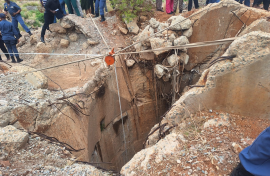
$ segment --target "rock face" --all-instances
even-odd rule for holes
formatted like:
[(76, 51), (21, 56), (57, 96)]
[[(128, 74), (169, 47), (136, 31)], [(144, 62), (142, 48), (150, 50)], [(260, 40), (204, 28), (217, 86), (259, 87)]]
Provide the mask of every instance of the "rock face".
[[(152, 129), (151, 139), (145, 142), (151, 144), (145, 149), (136, 154), (126, 165), (122, 167), (121, 174), (126, 175), (134, 175), (166, 173), (173, 173), (177, 168), (177, 173), (186, 173), (199, 175), (200, 173), (212, 175), (229, 174), (232, 167), (229, 161), (234, 159), (238, 160), (238, 153), (248, 145), (241, 141), (245, 141), (241, 135), (236, 135), (235, 129), (241, 128), (241, 134), (246, 133), (246, 127), (241, 124), (247, 124), (241, 120), (249, 119), (251, 124), (259, 121), (253, 118), (267, 119), (269, 115), (268, 107), (270, 106), (268, 99), (270, 80), (269, 81), (270, 73), (264, 71), (270, 67), (269, 53), (270, 43), (270, 34), (256, 31), (242, 36), (231, 43), (231, 44), (223, 56), (233, 56), (233, 61), (225, 60), (217, 63), (205, 70), (197, 84), (205, 87), (195, 87), (186, 92), (179, 100), (175, 102), (173, 107), (165, 116), (160, 124), (164, 126), (164, 131), (173, 125), (178, 125), (164, 138), (159, 141), (159, 130), (153, 131), (158, 127), (157, 123)], [(202, 130), (191, 138), (190, 128), (194, 128), (194, 125)], [(190, 140), (195, 139), (197, 135), (204, 137), (198, 142), (192, 143), (192, 145), (185, 144)], [(198, 164), (201, 160), (212, 163), (214, 167), (209, 167), (209, 164)], [(253, 136), (253, 131), (248, 135), (256, 138), (264, 127)], [(211, 158), (207, 152), (207, 146), (211, 151)], [(218, 159), (211, 159), (214, 155)], [(252, 130), (259, 127), (255, 125)], [(181, 132), (186, 134), (181, 137)], [(232, 113), (237, 114), (233, 118)], [(231, 147), (234, 150), (226, 150)], [(215, 141), (212, 144), (210, 139)], [(240, 117), (245, 115), (245, 119)], [(185, 140), (186, 136), (189, 140)], [(237, 141), (230, 141), (233, 139)], [(187, 148), (182, 146), (189, 146)]]
[(26, 144), (29, 138), (29, 137), (28, 133), (24, 132), (21, 131), (17, 129), (13, 126), (10, 125), (3, 128), (0, 127), (0, 141), (1, 145), (5, 147), (7, 151), (8, 150), (15, 150), (22, 149)]
[(62, 27), (59, 23), (54, 23), (49, 25), (51, 26), (49, 27), (52, 32), (60, 33), (61, 34), (65, 34), (66, 33), (66, 29)]
[(139, 32), (139, 28), (137, 24), (137, 18), (133, 19), (132, 21), (126, 22), (125, 22), (127, 26), (129, 32), (133, 34), (138, 34)]
[(70, 40), (62, 39), (61, 39), (60, 43), (61, 47), (67, 48), (68, 47), (70, 42), (68, 41)]

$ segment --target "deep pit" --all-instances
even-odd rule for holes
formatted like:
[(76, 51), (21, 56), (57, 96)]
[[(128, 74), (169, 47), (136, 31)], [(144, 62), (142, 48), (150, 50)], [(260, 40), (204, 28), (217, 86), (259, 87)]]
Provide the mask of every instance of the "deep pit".
[[(209, 5), (193, 13), (189, 13), (190, 24), (183, 24), (179, 27), (188, 26), (185, 30), (173, 28), (135, 46), (126, 51), (140, 51), (174, 45), (210, 41), (241, 36), (232, 43), (179, 50), (172, 50), (143, 54), (121, 55), (115, 57), (121, 104), (122, 117), (120, 111), (116, 78), (114, 67), (105, 66), (103, 59), (96, 59), (80, 62), (43, 71), (24, 74), (23, 78), (16, 76), (1, 82), (5, 90), (15, 91), (1, 91), (2, 106), (1, 127), (11, 124), (18, 128), (40, 133), (56, 138), (60, 141), (68, 144), (74, 148), (83, 150), (71, 152), (77, 161), (89, 162), (106, 169), (120, 171), (124, 175), (141, 175), (145, 174), (156, 175), (160, 172), (168, 173), (164, 170), (166, 157), (172, 161), (176, 159), (168, 153), (182, 151), (177, 147), (185, 143), (185, 129), (190, 133), (192, 127), (187, 122), (198, 121), (198, 128), (211, 135), (202, 127), (207, 120), (223, 118), (218, 114), (225, 114), (236, 129), (240, 123), (237, 118), (247, 119), (248, 125), (253, 117), (259, 120), (267, 118), (269, 114), (267, 110), (269, 105), (268, 101), (269, 77), (265, 71), (269, 66), (268, 35), (269, 23), (264, 17), (270, 16), (268, 12), (252, 8), (248, 8), (232, 0), (226, 0), (220, 3)], [(53, 33), (46, 34), (48, 44), (38, 43), (35, 39), (39, 38), (40, 31), (34, 32), (34, 37), (24, 36), (26, 41), (18, 50), (28, 52), (34, 50), (39, 53), (54, 53), (71, 54), (70, 56), (23, 56), (27, 64), (23, 66), (14, 66), (10, 67), (0, 63), (4, 73), (1, 77), (30, 70), (42, 68), (97, 56), (107, 53), (106, 47), (90, 18), (80, 18), (70, 14), (59, 24), (52, 26)], [(180, 20), (176, 17), (169, 17), (163, 21), (150, 20), (150, 15), (145, 22), (139, 21), (141, 29), (139, 33), (124, 35), (114, 23), (120, 23), (117, 15), (111, 15), (105, 24), (97, 23), (110, 46), (120, 49), (159, 31)], [(232, 60), (223, 60), (209, 67), (210, 63), (221, 56), (234, 56)], [(243, 133), (243, 138), (255, 138), (263, 127), (254, 134)], [(62, 39), (69, 40), (70, 44), (66, 47), (60, 45)], [(230, 172), (216, 169), (214, 174), (227, 174)], [(176, 170), (181, 174), (188, 173), (186, 169)], [(76, 42), (70, 39), (73, 34), (77, 35)], [(73, 56), (72, 53), (81, 54), (89, 54), (86, 56)], [(172, 162), (170, 167), (174, 168), (181, 167)], [(156, 130), (160, 125), (164, 127), (160, 130)], [(209, 110), (213, 111), (217, 114), (212, 115)], [(169, 148), (163, 151), (163, 145)], [(16, 82), (21, 86), (16, 89)], [(220, 127), (225, 130), (233, 128)], [(201, 116), (208, 117), (202, 120)], [(264, 31), (252, 33), (252, 31)], [(183, 41), (181, 37), (188, 39)], [(196, 147), (197, 143), (191, 143)]]

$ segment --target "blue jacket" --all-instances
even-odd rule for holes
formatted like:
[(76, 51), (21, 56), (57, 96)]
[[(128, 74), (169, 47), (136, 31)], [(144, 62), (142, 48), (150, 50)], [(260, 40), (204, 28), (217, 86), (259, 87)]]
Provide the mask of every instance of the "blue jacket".
[(10, 2), (9, 6), (6, 2), (4, 5), (4, 10), (9, 12), (12, 17), (15, 17), (18, 15), (20, 14), (18, 14), (14, 16), (13, 15), (13, 13), (17, 12), (17, 11), (22, 9), (14, 2), (10, 1)]
[[(0, 29), (2, 36), (2, 40), (15, 40), (19, 39), (19, 34), (18, 32), (12, 24), (12, 23), (5, 20), (2, 20), (0, 23)], [(15, 35), (16, 37), (16, 38), (14, 37)]]
[(255, 140), (252, 145), (251, 145), (243, 150), (239, 155), (240, 160), (245, 169), (252, 174), (256, 176), (269, 176), (270, 174), (270, 127), (269, 127), (263, 131)]

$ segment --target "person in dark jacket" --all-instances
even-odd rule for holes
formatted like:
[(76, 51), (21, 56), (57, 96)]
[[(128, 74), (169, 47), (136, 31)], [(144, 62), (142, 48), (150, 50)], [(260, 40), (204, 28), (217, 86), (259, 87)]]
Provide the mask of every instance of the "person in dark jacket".
[[(6, 48), (4, 44), (4, 41), (2, 40), (2, 36), (0, 33), (0, 49), (1, 49), (4, 54), (5, 52), (5, 55), (8, 61), (9, 59), (10, 61), (10, 57)], [(0, 56), (0, 60), (2, 60), (1, 54)]]
[(239, 156), (240, 162), (236, 168), (231, 172), (230, 176), (269, 176), (270, 174), (270, 127), (268, 127), (256, 138), (252, 144), (240, 152)]
[(25, 31), (31, 35), (32, 35), (31, 31), (30, 30), (25, 24), (22, 18), (20, 13), (21, 11), (21, 9), (16, 3), (9, 0), (5, 0), (6, 3), (4, 5), (4, 9), (5, 13), (9, 12), (12, 17), (12, 23), (18, 32), (21, 38), (20, 30), (19, 32), (18, 26), (18, 22), (19, 22)]
[(1, 19), (0, 25), (0, 29), (2, 36), (2, 38), (7, 47), (11, 57), (13, 63), (16, 63), (16, 61), (13, 54), (14, 53), (16, 57), (17, 61), (17, 62), (21, 62), (24, 60), (20, 59), (17, 48), (16, 47), (17, 42), (19, 42), (19, 34), (18, 32), (12, 24), (6, 20), (6, 16), (4, 13), (0, 13), (0, 21)]
[(59, 0), (48, 0), (45, 5), (45, 11), (44, 16), (45, 22), (42, 28), (41, 35), (41, 42), (45, 43), (44, 37), (45, 35), (46, 29), (48, 29), (50, 24), (52, 24), (54, 20), (54, 16), (55, 16), (59, 19), (63, 17), (65, 15), (60, 5)]

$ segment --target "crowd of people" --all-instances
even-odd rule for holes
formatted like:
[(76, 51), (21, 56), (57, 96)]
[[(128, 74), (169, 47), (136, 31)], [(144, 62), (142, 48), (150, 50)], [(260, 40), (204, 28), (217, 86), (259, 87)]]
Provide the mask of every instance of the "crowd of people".
[[(169, 14), (175, 14), (177, 10), (177, 6), (179, 6), (179, 13), (182, 13), (183, 11), (183, 0), (166, 0), (166, 13)], [(259, 8), (259, 6), (262, 2), (263, 4), (263, 8), (268, 11), (270, 0), (254, 0), (252, 7)], [(193, 2), (196, 10), (197, 9), (199, 8), (199, 4), (198, 0), (188, 0), (188, 11), (190, 11), (192, 10)], [(156, 0), (156, 10), (164, 12), (162, 6), (162, 0)], [(236, 1), (249, 7), (250, 5), (250, 0), (236, 0)], [(219, 0), (206, 0), (206, 5), (207, 5), (211, 3), (217, 3), (221, 1)]]
[[(40, 42), (46, 43), (44, 38), (46, 30), (50, 30), (49, 25), (53, 23), (56, 23), (56, 19), (60, 19), (69, 14), (75, 14), (78, 16), (84, 17), (83, 9), (86, 12), (84, 13), (92, 15), (97, 18), (97, 17), (101, 16), (100, 21), (102, 22), (106, 20), (104, 14), (107, 9), (106, 0), (40, 0), (40, 5), (45, 8), (44, 17), (44, 24), (42, 28)], [(0, 48), (6, 56), (8, 61), (11, 57), (13, 63), (23, 61), (19, 57), (16, 45), (19, 41), (19, 38), (22, 36), (18, 27), (18, 23), (20, 23), (23, 29), (30, 35), (32, 35), (31, 31), (25, 24), (21, 16), (21, 9), (16, 3), (9, 0), (5, 0), (4, 9), (4, 13), (0, 13), (0, 29), (1, 33), (0, 38)], [(166, 0), (166, 13), (171, 14), (175, 14), (178, 6), (179, 10), (179, 14), (183, 12), (183, 0)], [(254, 0), (253, 7), (258, 7), (263, 1), (263, 6), (265, 10), (268, 10), (270, 0)], [(188, 0), (188, 11), (192, 10), (193, 2), (196, 9), (198, 9), (199, 5), (198, 0)], [(164, 12), (162, 5), (162, 0), (156, 0), (156, 10)], [(250, 6), (250, 0), (235, 0), (241, 3), (243, 3), (247, 6)], [(217, 3), (221, 0), (206, 0), (206, 4), (213, 3)], [(11, 16), (12, 22), (7, 21), (6, 18), (8, 12)], [(67, 6), (68, 14), (66, 11), (65, 6)], [(111, 4), (113, 8), (115, 4)], [(2, 60), (1, 55), (0, 56), (0, 60)]]

